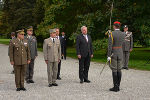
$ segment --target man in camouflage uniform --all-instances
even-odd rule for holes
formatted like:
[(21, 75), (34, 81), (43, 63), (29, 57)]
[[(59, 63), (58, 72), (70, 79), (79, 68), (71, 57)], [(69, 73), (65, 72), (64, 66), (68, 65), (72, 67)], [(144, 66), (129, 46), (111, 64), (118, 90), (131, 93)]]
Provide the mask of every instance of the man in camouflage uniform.
[(31, 59), (30, 56), (30, 52), (28, 44), (28, 41), (24, 39), (24, 30), (18, 30), (17, 33), (17, 38), (12, 40), (9, 45), (9, 53), (10, 61), (11, 65), (14, 65), (15, 74), (15, 78), (16, 88), (17, 88), (16, 91), (20, 91), (21, 90), (25, 91), (26, 89), (24, 87), (24, 76), (26, 71), (26, 67), (28, 63), (29, 64)]
[(126, 24), (124, 27), (124, 33), (126, 36), (125, 35), (125, 40), (123, 44), (123, 69), (127, 69), (128, 71), (128, 65), (130, 53), (132, 51), (133, 47), (133, 41), (132, 32), (130, 32), (128, 31), (128, 27)]
[(118, 92), (120, 89), (121, 75), (122, 77), (121, 70), (121, 69), (123, 57), (122, 45), (124, 41), (125, 35), (124, 36), (123, 32), (120, 31), (120, 22), (116, 21), (115, 23), (114, 21), (113, 29), (114, 27), (114, 31), (109, 33), (108, 44), (108, 57), (107, 59), (110, 63), (110, 67), (112, 71), (113, 81), (114, 87), (109, 90), (111, 91)]

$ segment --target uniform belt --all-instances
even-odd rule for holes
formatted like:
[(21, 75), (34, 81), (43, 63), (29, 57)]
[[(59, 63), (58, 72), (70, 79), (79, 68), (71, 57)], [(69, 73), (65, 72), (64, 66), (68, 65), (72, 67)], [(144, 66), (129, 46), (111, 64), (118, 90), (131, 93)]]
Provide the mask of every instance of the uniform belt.
[(118, 49), (123, 47), (121, 46), (119, 47), (112, 47), (112, 49)]

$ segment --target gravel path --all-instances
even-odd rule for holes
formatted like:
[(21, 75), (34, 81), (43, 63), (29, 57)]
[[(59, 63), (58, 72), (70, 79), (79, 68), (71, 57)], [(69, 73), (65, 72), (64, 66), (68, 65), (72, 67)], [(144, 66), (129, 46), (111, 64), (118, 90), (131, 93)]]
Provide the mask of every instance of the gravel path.
[(107, 66), (101, 76), (99, 75), (101, 70), (103, 66), (103, 64), (96, 63), (92, 62), (91, 65), (89, 73), (89, 80), (91, 80), (90, 84), (86, 83), (82, 84), (79, 83), (78, 72), (78, 60), (73, 59), (71, 58), (67, 58), (67, 60), (62, 60), (62, 64), (61, 75), (62, 80), (57, 81), (57, 82), (59, 86), (57, 87), (48, 87), (47, 74), (47, 68), (43, 58), (43, 53), (39, 51), (39, 55), (37, 58), (35, 63), (34, 84), (25, 84), (27, 91), (25, 92), (22, 91), (18, 92), (15, 91), (15, 84), (14, 75), (10, 74), (12, 70), (12, 66), (10, 65), (7, 50), (8, 52), (8, 46), (0, 44), (0, 100), (150, 100), (150, 72), (148, 71), (142, 71), (130, 69), (131, 70), (123, 70), (123, 76), (121, 84), (121, 91), (116, 93), (114, 92), (110, 92), (109, 89), (113, 86), (112, 84), (112, 80), (111, 71)]

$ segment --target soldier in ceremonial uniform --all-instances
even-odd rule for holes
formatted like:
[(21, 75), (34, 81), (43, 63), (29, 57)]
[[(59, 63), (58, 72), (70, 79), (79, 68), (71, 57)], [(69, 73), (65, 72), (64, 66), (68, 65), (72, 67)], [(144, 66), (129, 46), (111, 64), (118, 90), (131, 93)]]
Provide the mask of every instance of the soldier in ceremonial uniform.
[(43, 48), (44, 58), (47, 65), (48, 79), (49, 86), (48, 84), (49, 87), (55, 86), (59, 86), (58, 85), (56, 82), (58, 70), (58, 63), (60, 62), (61, 56), (61, 47), (60, 40), (56, 39), (56, 30), (54, 29), (50, 29), (50, 38), (44, 40)]
[(27, 29), (27, 36), (25, 36), (25, 39), (29, 40), (28, 41), (29, 46), (30, 50), (30, 54), (31, 60), (30, 64), (27, 65), (26, 74), (26, 81), (29, 85), (29, 83), (34, 83), (33, 79), (34, 69), (34, 62), (37, 56), (38, 56), (37, 49), (37, 41), (35, 36), (32, 36), (33, 32), (33, 27), (31, 26), (30, 25)]
[(17, 38), (12, 40), (11, 41), (9, 45), (9, 53), (10, 61), (11, 65), (14, 65), (15, 75), (15, 77), (16, 89), (17, 87), (16, 91), (20, 91), (21, 90), (25, 91), (26, 89), (24, 87), (24, 76), (26, 71), (26, 67), (28, 63), (29, 64), (31, 59), (30, 56), (30, 52), (28, 44), (28, 41), (24, 39), (24, 30), (18, 30), (17, 33)]
[(132, 51), (133, 47), (133, 41), (132, 32), (130, 32), (128, 31), (128, 27), (126, 24), (124, 27), (125, 40), (123, 44), (123, 69), (127, 69), (128, 71), (128, 65), (130, 53)]
[(123, 33), (123, 32), (120, 31), (120, 22), (116, 21), (115, 23), (114, 21), (113, 29), (114, 27), (114, 31), (109, 33), (108, 44), (108, 56), (107, 54), (108, 58), (107, 59), (110, 63), (110, 67), (112, 71), (113, 81), (114, 87), (109, 90), (112, 91), (116, 92), (120, 91), (120, 85), (122, 73), (121, 74), (121, 69), (123, 57), (122, 43), (123, 44), (125, 36)]

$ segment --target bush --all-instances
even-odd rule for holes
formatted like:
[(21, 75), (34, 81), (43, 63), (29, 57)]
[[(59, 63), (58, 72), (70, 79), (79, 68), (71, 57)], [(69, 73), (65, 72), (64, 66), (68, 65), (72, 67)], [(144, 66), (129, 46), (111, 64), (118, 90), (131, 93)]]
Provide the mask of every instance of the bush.
[(107, 39), (105, 38), (103, 39), (100, 40), (100, 39), (93, 41), (93, 50), (95, 51), (103, 49), (107, 49)]

